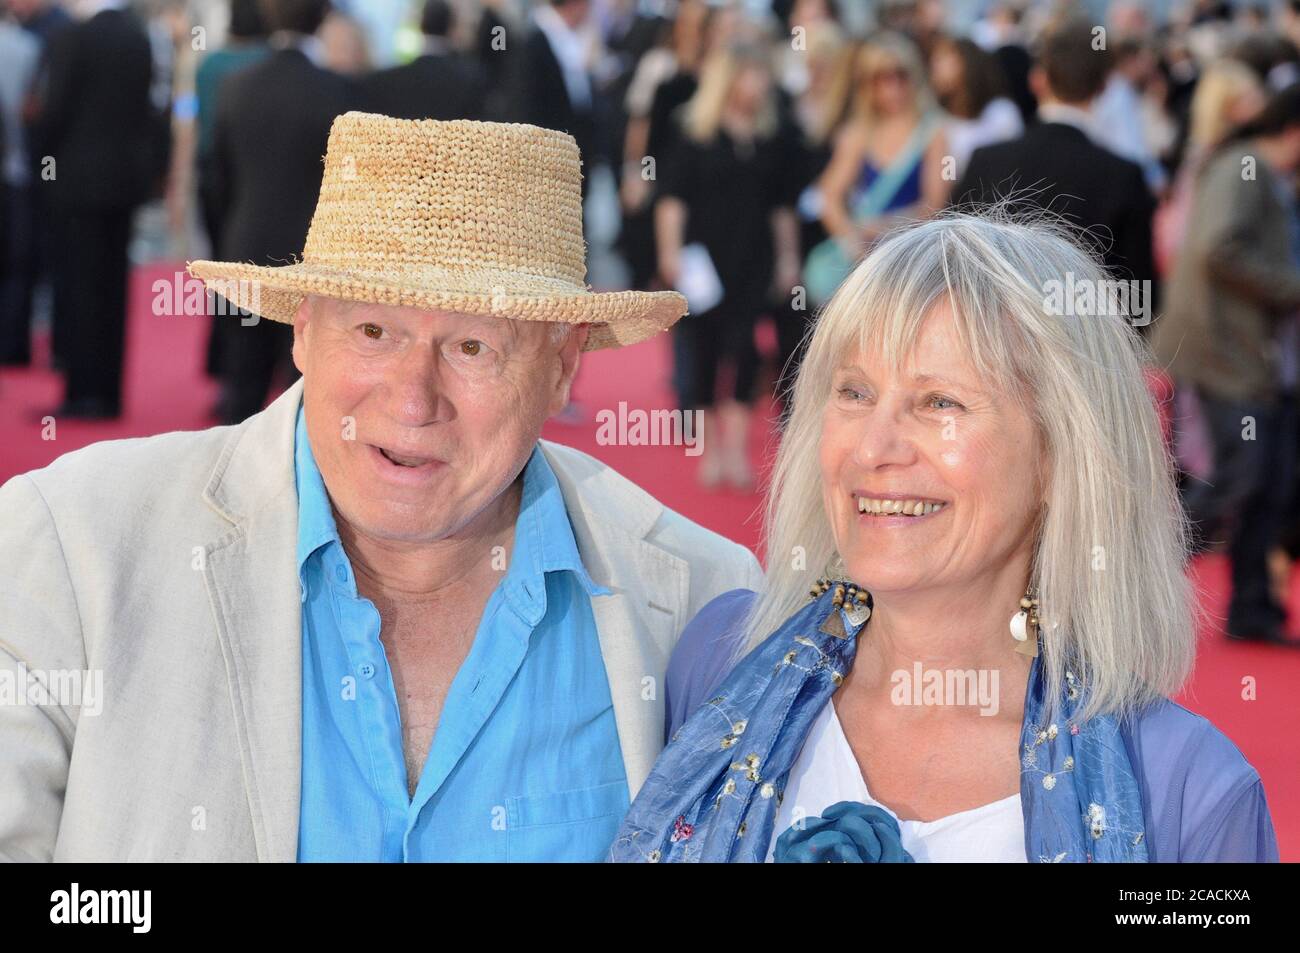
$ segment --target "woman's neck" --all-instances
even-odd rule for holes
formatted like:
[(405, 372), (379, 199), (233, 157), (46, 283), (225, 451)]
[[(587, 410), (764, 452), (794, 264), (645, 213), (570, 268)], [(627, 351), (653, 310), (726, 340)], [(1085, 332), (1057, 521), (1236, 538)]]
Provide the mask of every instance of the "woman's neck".
[(873, 614), (859, 637), (860, 645), (854, 665), (853, 680), (858, 689), (888, 693), (898, 672), (914, 673), (917, 663), (925, 670), (958, 671), (997, 671), (1002, 682), (1010, 684), (1012, 698), (1023, 686), (1031, 659), (1016, 652), (1009, 621), (1019, 609), (1019, 599), (1024, 595), (1029, 571), (1029, 553), (1021, 553), (999, 569), (959, 585), (894, 593), (873, 593)]

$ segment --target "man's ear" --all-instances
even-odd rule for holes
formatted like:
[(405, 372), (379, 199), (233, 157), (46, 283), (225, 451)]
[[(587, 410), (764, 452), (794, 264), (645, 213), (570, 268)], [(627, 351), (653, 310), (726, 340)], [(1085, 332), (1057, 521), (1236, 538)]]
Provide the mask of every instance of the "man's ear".
[(560, 373), (552, 398), (550, 411), (551, 415), (561, 412), (568, 404), (572, 384), (580, 364), (582, 350), (589, 335), (590, 325), (581, 323), (573, 328), (559, 349)]
[(312, 298), (309, 294), (303, 298), (295, 314), (293, 325), (293, 338), (292, 355), (294, 363), (300, 373), (306, 374), (306, 346), (305, 337), (306, 329), (312, 310)]

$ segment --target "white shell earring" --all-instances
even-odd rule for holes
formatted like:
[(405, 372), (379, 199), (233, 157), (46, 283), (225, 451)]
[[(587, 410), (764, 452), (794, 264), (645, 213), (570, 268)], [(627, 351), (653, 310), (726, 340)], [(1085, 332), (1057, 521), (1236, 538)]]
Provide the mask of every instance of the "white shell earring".
[(1032, 586), (1021, 599), (1019, 611), (1014, 614), (1010, 621), (1010, 630), (1015, 643), (1015, 652), (1034, 658), (1038, 655), (1038, 639), (1039, 621), (1038, 614), (1039, 604), (1034, 588)]

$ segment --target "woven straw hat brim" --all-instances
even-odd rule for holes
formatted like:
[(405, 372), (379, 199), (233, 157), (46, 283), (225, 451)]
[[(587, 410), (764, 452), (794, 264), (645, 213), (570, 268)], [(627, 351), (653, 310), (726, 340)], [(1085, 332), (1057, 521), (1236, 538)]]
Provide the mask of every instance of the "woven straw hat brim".
[(188, 264), (189, 273), (239, 308), (271, 320), (291, 324), (305, 295), (315, 295), (349, 301), (507, 317), (512, 319), (592, 324), (584, 350), (625, 346), (642, 341), (671, 327), (688, 311), (685, 297), (674, 291), (648, 292), (641, 291), (595, 292), (562, 279), (487, 268), (446, 268), (423, 265), (400, 266), (379, 270), (347, 269), (306, 262), (278, 267), (200, 260)]

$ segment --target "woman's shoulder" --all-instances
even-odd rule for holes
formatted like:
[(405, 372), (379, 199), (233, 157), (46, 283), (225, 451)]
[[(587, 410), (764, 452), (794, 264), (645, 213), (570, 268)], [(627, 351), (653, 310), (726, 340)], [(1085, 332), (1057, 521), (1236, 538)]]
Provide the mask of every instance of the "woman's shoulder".
[(1143, 791), (1149, 823), (1155, 825), (1152, 847), (1158, 860), (1277, 860), (1277, 847), (1260, 776), (1233, 741), (1206, 718), (1169, 699), (1161, 699), (1140, 709), (1124, 721), (1124, 732)]
[(751, 590), (741, 588), (722, 593), (704, 605), (685, 627), (671, 656), (666, 674), (666, 738), (670, 738), (683, 721), (694, 711), (725, 678), (739, 658), (746, 637), (744, 621), (757, 594)]
[(1258, 774), (1231, 739), (1206, 718), (1167, 698), (1162, 698), (1137, 710), (1128, 720), (1132, 734), (1148, 755), (1163, 764), (1171, 764), (1197, 773), (1226, 775), (1240, 784), (1258, 779)]

